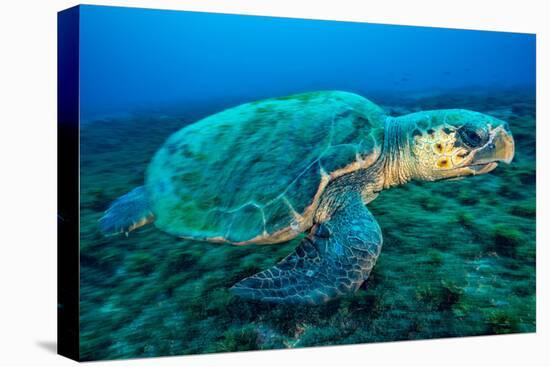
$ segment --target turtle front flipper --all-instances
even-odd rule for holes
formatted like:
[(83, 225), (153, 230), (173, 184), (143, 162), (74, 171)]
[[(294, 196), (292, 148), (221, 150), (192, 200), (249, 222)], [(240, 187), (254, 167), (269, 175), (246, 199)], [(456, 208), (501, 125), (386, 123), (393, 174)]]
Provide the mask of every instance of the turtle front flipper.
[(325, 302), (338, 296), (355, 292), (367, 278), (376, 261), (382, 245), (381, 231), (376, 221), (358, 195), (350, 194), (339, 208), (335, 210), (327, 221), (315, 224), (293, 253), (287, 256), (276, 265), (243, 280), (234, 285), (230, 290), (235, 294), (242, 297), (262, 301), (280, 303), (304, 303), (317, 304)]

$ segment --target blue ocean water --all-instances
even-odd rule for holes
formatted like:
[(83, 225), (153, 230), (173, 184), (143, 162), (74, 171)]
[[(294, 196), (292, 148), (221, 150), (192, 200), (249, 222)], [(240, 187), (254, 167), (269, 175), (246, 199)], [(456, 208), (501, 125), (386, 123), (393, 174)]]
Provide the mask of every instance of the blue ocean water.
[[(535, 331), (536, 113), (535, 88), (535, 35), (293, 19), (107, 7), (81, 6), (80, 49), (80, 153), (80, 355), (86, 360), (301, 347)], [(143, 184), (145, 172), (152, 156), (172, 133), (204, 116), (244, 102), (307, 91), (337, 89), (358, 93), (370, 99), (394, 116), (429, 109), (465, 108), (483, 112), (508, 121), (517, 145), (514, 161), (486, 175), (442, 183), (413, 182), (384, 192), (368, 206), (384, 233), (384, 248), (370, 277), (356, 294), (317, 306), (275, 305), (244, 301), (227, 291), (234, 283), (276, 263), (296, 247), (297, 241), (270, 246), (235, 246), (177, 239), (149, 225), (124, 236), (104, 237), (97, 223), (114, 199)]]
[(161, 106), (200, 106), (225, 107), (250, 100), (314, 90), (340, 89), (370, 95), (374, 92), (437, 91), (469, 87), (484, 90), (499, 87), (533, 87), (535, 83), (535, 36), (530, 34), (492, 32), (296, 19), (246, 16), (157, 10), (83, 6), (81, 10), (81, 114), (85, 121), (95, 116), (124, 113), (131, 109), (155, 108)]

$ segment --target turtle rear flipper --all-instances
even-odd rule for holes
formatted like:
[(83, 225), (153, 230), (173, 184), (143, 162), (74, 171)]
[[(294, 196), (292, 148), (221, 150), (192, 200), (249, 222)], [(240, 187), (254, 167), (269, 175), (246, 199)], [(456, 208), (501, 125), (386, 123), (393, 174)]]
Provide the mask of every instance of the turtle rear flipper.
[(318, 304), (342, 295), (355, 292), (368, 276), (380, 252), (382, 241), (381, 230), (373, 217), (357, 195), (350, 201), (335, 212), (328, 221), (314, 225), (310, 231), (308, 237), (304, 238), (294, 252), (272, 267), (245, 279), (234, 285), (230, 290), (235, 294), (245, 298), (276, 303), (303, 303)]
[(99, 220), (100, 231), (106, 236), (127, 233), (153, 221), (154, 217), (149, 205), (144, 187), (140, 186), (115, 200), (106, 211), (104, 215)]

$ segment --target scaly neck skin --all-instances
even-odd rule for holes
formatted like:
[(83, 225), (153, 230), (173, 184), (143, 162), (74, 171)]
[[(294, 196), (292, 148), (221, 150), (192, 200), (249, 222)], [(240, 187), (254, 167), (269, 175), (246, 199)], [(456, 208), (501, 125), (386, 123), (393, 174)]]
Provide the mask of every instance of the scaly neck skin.
[(408, 182), (415, 177), (416, 168), (415, 166), (409, 139), (410, 133), (415, 125), (399, 118), (388, 117), (385, 122), (384, 141), (381, 154), (379, 158), (371, 167), (366, 170), (367, 172), (363, 177), (361, 190), (364, 201), (369, 202), (373, 200), (381, 190), (404, 184)]
[(398, 118), (388, 117), (385, 123), (384, 145), (381, 157), (384, 162), (383, 176), (384, 180), (383, 188), (386, 189), (395, 186), (404, 184), (410, 181), (415, 175), (416, 170), (415, 161), (412, 156), (412, 148), (410, 144), (411, 139), (409, 137), (414, 125), (405, 120), (402, 120)]
[(385, 123), (383, 147), (379, 158), (369, 167), (338, 178), (329, 184), (320, 206), (323, 207), (330, 207), (332, 202), (339, 201), (343, 192), (355, 191), (360, 192), (363, 202), (366, 204), (375, 199), (380, 191), (399, 185), (405, 184), (412, 179), (418, 177), (417, 171), (412, 154), (409, 137), (412, 131), (416, 126), (414, 122), (399, 118), (387, 117)]

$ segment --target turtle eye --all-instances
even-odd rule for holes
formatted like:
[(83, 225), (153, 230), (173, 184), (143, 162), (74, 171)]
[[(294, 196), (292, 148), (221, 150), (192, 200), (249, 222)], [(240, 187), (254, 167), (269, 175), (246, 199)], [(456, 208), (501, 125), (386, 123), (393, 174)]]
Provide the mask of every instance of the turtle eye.
[(479, 147), (486, 139), (486, 135), (483, 130), (470, 125), (464, 125), (458, 129), (458, 133), (461, 139), (465, 144), (471, 148)]

